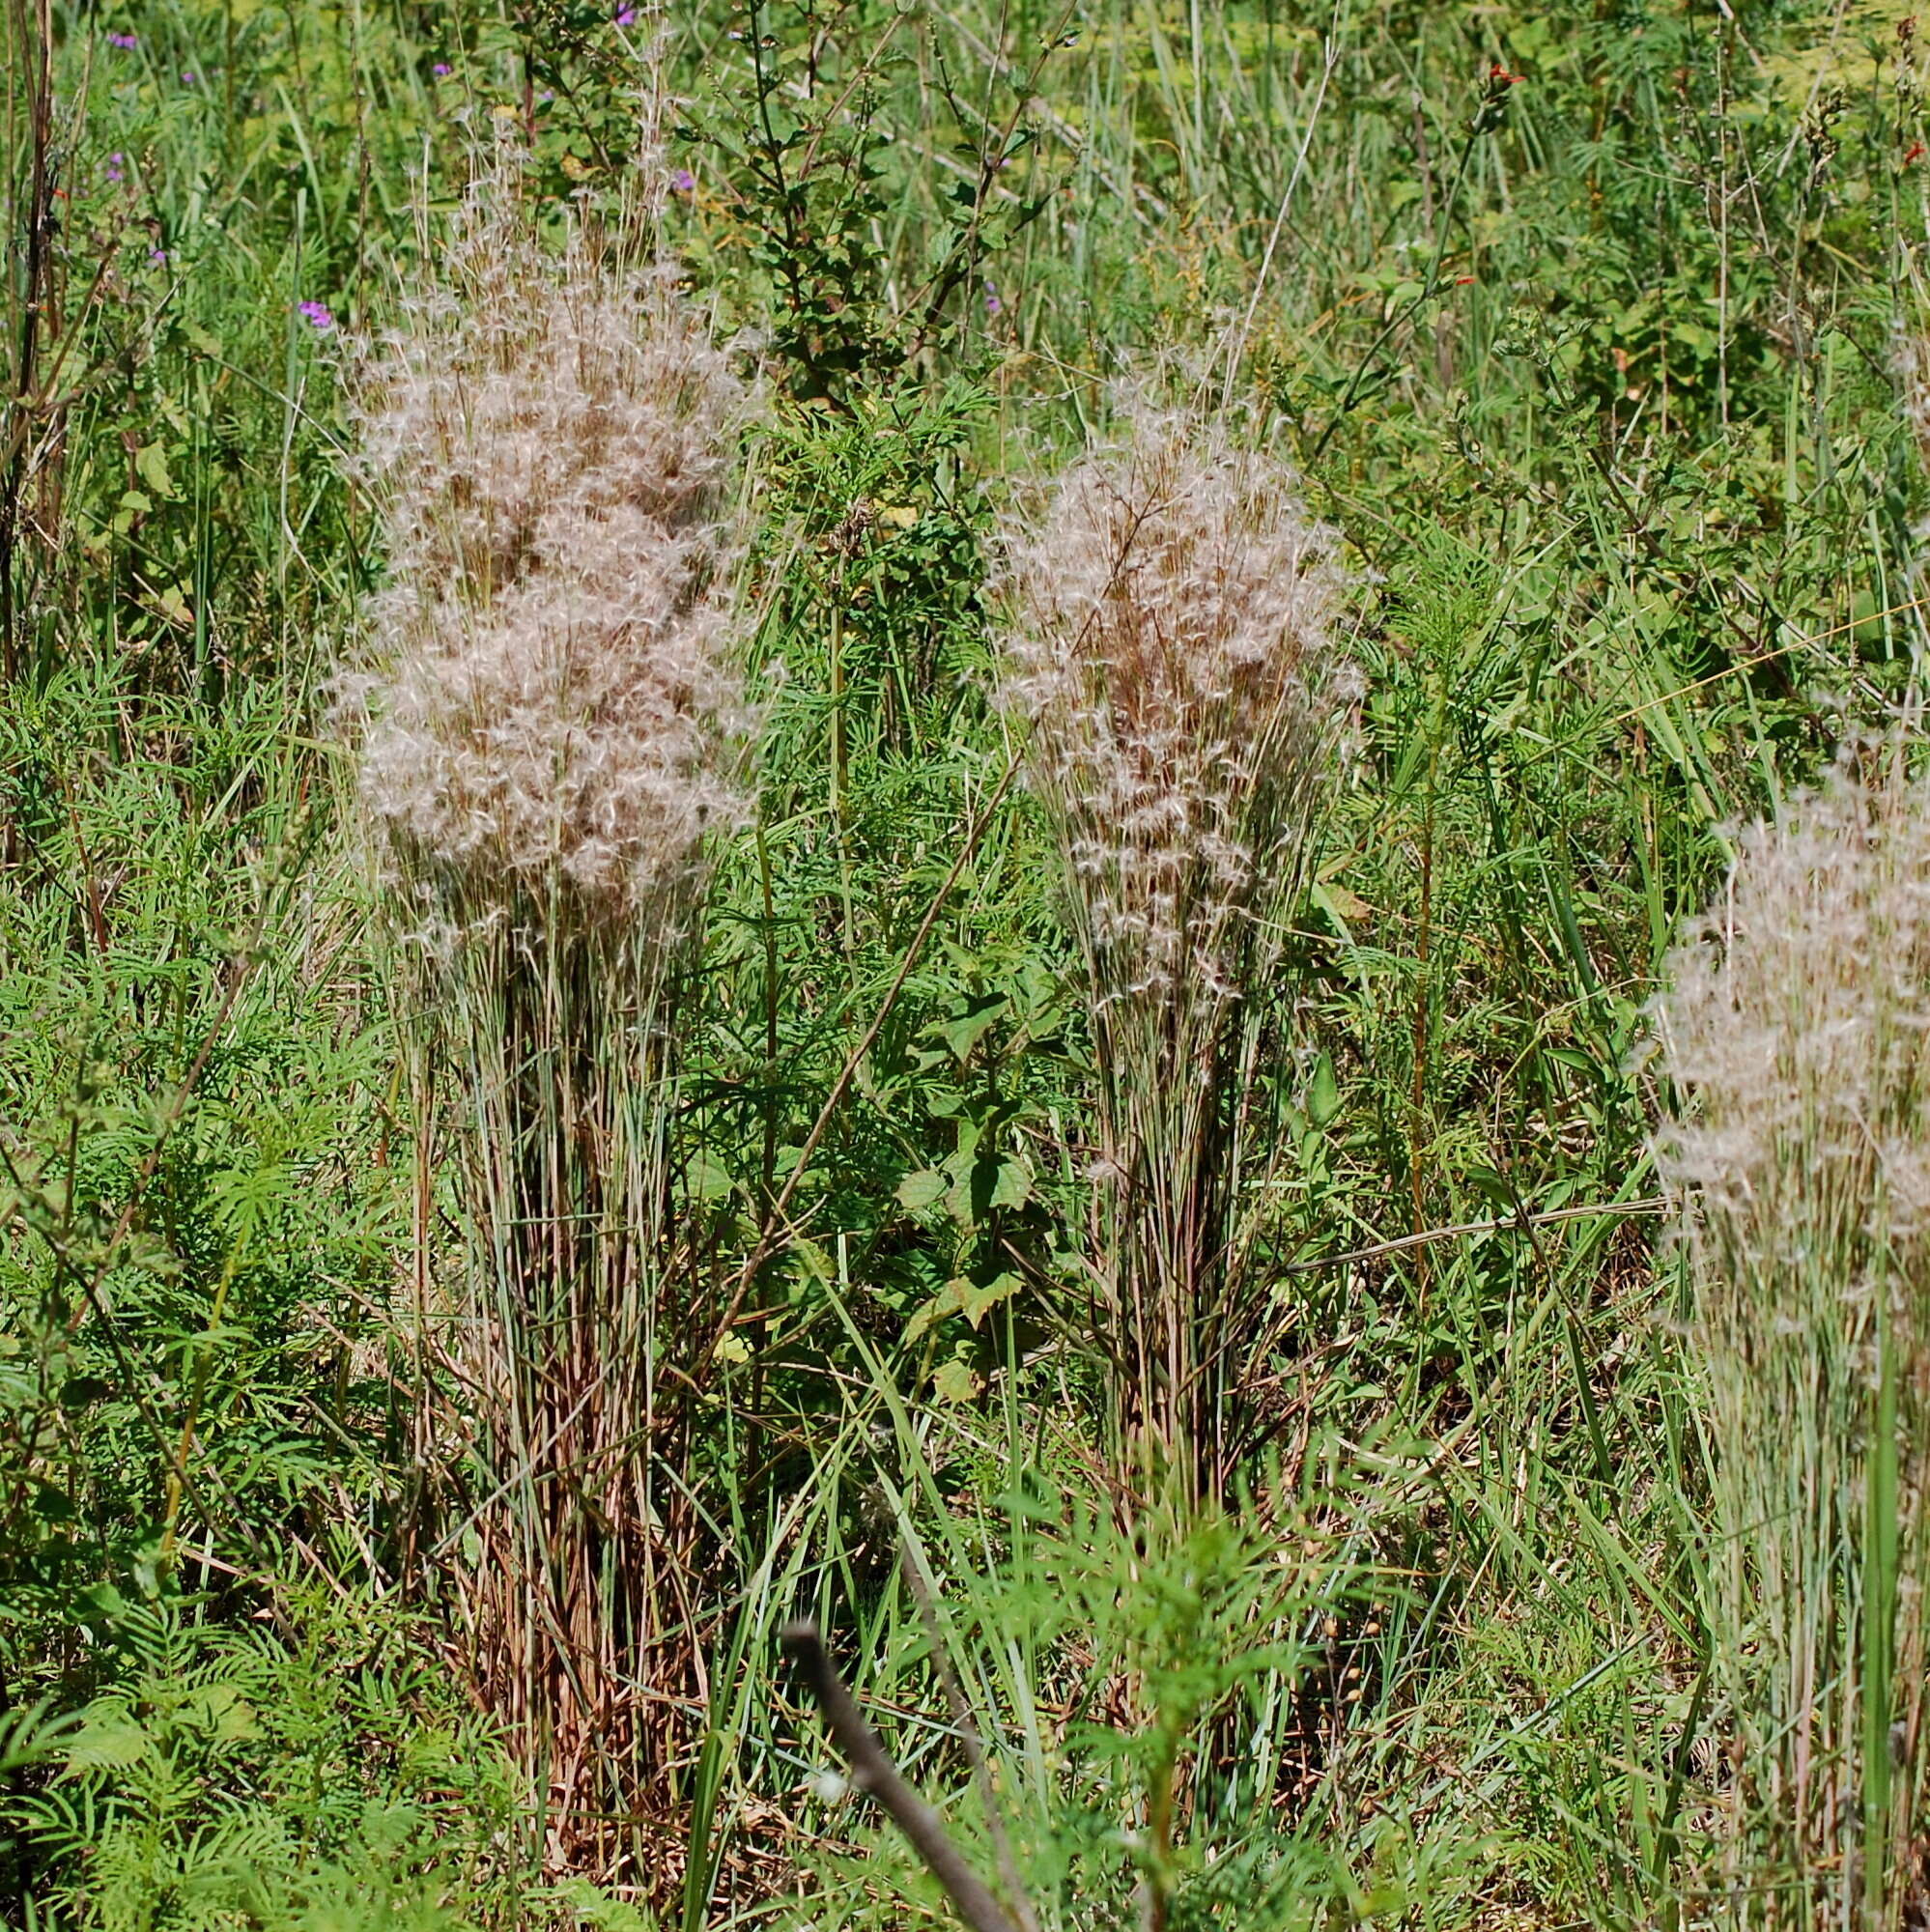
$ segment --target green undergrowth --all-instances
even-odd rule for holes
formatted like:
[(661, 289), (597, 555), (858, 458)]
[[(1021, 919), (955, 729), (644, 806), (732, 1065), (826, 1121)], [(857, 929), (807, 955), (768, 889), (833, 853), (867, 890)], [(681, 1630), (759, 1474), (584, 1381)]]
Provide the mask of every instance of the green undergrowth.
[[(1726, 1776), (1706, 1609), (1708, 1449), (1648, 1139), (1669, 1099), (1642, 1044), (1666, 953), (1720, 885), (1736, 828), (1823, 773), (1847, 730), (1916, 700), (1919, 469), (1897, 343), (1919, 326), (1924, 57), (1898, 11), (1793, 5), (1310, 8), (1283, 3), (699, 6), (668, 20), (662, 150), (638, 138), (647, 23), (604, 7), (167, 3), (118, 14), (54, 7), (60, 322), (0, 447), (31, 450), (0, 757), (0, 1924), (122, 1932), (928, 1921), (940, 1898), (878, 1816), (827, 1780), (831, 1749), (780, 1668), (778, 1626), (815, 1612), (894, 1749), (989, 1872), (1009, 1856), (1043, 1929), (1128, 1924), (1151, 1885), (1179, 1927), (1683, 1925)], [(328, 680), (379, 573), (342, 395), (341, 357), (436, 269), (417, 221), (502, 131), (525, 138), (537, 201), (618, 222), (636, 165), (665, 199), (664, 233), (770, 401), (750, 456), (755, 820), (719, 854), (677, 1098), (681, 1184), (757, 1268), (701, 1399), (708, 1696), (644, 1870), (557, 1888), (507, 1742), (461, 1691), (455, 1607), (411, 1588), (450, 1461), (418, 1428), (422, 1385), (447, 1372), (423, 1311), (463, 1247), (443, 1116), (408, 1074)], [(1097, 1437), (1108, 1372), (1089, 1341), (1093, 1052), (1049, 839), (989, 691), (997, 514), (1106, 416), (1111, 380), (1155, 357), (1252, 402), (1345, 544), (1360, 682), (1309, 889), (1284, 940), (1294, 1048), (1262, 1070), (1286, 1139), (1255, 1214), (1272, 1306), (1258, 1444), (1231, 1518), (1169, 1521), (1108, 1488)], [(20, 389), (28, 8), (9, 10), (8, 390)]]

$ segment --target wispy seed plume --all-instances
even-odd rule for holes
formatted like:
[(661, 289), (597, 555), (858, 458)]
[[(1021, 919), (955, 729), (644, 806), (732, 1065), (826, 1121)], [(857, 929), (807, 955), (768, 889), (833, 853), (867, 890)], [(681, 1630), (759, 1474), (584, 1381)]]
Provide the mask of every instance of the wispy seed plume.
[(360, 688), (368, 710), (360, 776), (365, 804), (416, 866), (433, 877), (548, 895), (558, 889), (590, 921), (633, 918), (688, 884), (707, 831), (742, 814), (729, 753), (743, 705), (725, 649), (735, 541), (723, 523), (723, 493), (748, 398), (667, 267), (618, 270), (574, 226), (559, 258), (547, 250), (516, 204), (512, 173), (502, 168), (477, 184), (441, 256), (439, 282), (364, 361), (359, 387), (364, 466), (385, 506), (391, 583), (373, 608), (380, 673)]
[(1292, 889), (1312, 788), (1330, 745), (1332, 716), (1352, 676), (1331, 635), (1343, 585), (1332, 534), (1306, 515), (1292, 471), (1263, 450), (1240, 445), (1228, 422), (1128, 395), (1115, 435), (1069, 469), (1038, 515), (1008, 529), (1007, 553), (1015, 625), (1007, 641), (1002, 689), (1010, 711), (1027, 722), (1034, 782), (1059, 822), (1072, 877), (1074, 912), (1103, 997), (1236, 991), (1253, 918), (1265, 918)]

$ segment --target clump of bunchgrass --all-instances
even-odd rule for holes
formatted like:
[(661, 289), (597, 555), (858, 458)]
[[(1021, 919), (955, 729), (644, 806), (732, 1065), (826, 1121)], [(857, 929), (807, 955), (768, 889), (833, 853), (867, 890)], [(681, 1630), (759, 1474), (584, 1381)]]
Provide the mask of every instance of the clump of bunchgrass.
[(1736, 1776), (1723, 1820), (1717, 1880), (1728, 1918), (1763, 1925), (1891, 1927), (1919, 1918), (1930, 1900), (1923, 1841), (1925, 1635), (1930, 1562), (1924, 1505), (1930, 1491), (1930, 789), (1888, 769), (1865, 783), (1847, 776), (1744, 836), (1728, 889), (1676, 962), (1661, 1015), (1669, 1070), (1689, 1104), (1660, 1144), (1665, 1170), (1688, 1192), (1695, 1299), (1693, 1332), (1708, 1381), (1717, 1538), (1711, 1554), (1712, 1624), (1731, 1706)]
[(437, 279), (368, 355), (356, 383), (364, 466), (383, 509), (389, 581), (372, 605), (370, 664), (350, 685), (358, 724), (358, 794), (375, 830), (402, 951), (421, 963), (403, 992), (423, 1072), (425, 1113), (451, 1127), (468, 1249), (455, 1293), (423, 1312), (458, 1382), (427, 1420), (428, 1454), (457, 1476), (433, 1565), (464, 1623), (479, 1693), (509, 1720), (546, 1802), (554, 1863), (634, 1876), (639, 1822), (675, 1807), (668, 1780), (703, 1697), (704, 1635), (693, 1576), (705, 1560), (704, 1514), (687, 1463), (692, 1380), (715, 1327), (714, 1282), (695, 1262), (704, 1217), (676, 1189), (674, 1009), (694, 951), (711, 834), (740, 817), (741, 681), (731, 659), (735, 537), (727, 494), (748, 395), (669, 269), (569, 217), (553, 242), (540, 235), (512, 158), (484, 171), (432, 253)]
[(1155, 1460), (1185, 1465), (1206, 1492), (1236, 1459), (1225, 1397), (1248, 1367), (1246, 1344), (1263, 1310), (1243, 1278), (1242, 1169), (1257, 1153), (1251, 1110), (1285, 922), (1300, 891), (1320, 785), (1331, 775), (1336, 718), (1352, 672), (1332, 637), (1344, 588), (1333, 535), (1306, 514), (1293, 473), (1223, 416), (1157, 403), (1141, 387), (1122, 396), (1114, 429), (1069, 469), (1039, 508), (1006, 533), (1011, 626), (1002, 653), (1002, 697), (1025, 729), (1032, 781), (1059, 835), (1069, 906), (1088, 970), (1100, 1090), (1099, 1239), (1106, 1323), (1128, 1409), (1120, 1419)]

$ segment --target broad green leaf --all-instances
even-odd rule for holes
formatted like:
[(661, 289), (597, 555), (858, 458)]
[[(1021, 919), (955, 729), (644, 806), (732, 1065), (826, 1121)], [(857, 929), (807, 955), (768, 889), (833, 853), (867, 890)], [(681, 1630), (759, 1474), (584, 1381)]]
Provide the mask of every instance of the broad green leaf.
[(1323, 1052), (1319, 1059), (1309, 1090), (1307, 1106), (1309, 1118), (1316, 1127), (1325, 1127), (1339, 1111), (1340, 1099), (1338, 1087), (1331, 1057)]
[(914, 1213), (928, 1210), (944, 1200), (952, 1182), (942, 1169), (928, 1168), (909, 1173), (900, 1181), (895, 1191), (899, 1203)]
[(940, 1401), (951, 1405), (962, 1405), (976, 1400), (981, 1386), (979, 1378), (966, 1361), (952, 1360), (941, 1365), (934, 1374), (932, 1379), (933, 1392)]
[(177, 493), (168, 469), (166, 447), (157, 441), (142, 444), (135, 457), (135, 470), (157, 497), (163, 500), (172, 499)]
[(939, 1024), (936, 1030), (962, 1065), (984, 1035), (1008, 1009), (1009, 1001), (1002, 995), (974, 998), (965, 1013)]
[(684, 1175), (685, 1188), (690, 1199), (708, 1205), (728, 1198), (733, 1185), (730, 1174), (722, 1161), (707, 1150), (699, 1149), (685, 1165)]

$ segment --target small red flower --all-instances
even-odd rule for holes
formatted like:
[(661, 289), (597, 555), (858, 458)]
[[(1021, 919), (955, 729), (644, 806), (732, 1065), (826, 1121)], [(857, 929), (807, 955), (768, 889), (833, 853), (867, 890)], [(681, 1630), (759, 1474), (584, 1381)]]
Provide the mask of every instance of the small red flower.
[(1908, 165), (1915, 162), (1923, 157), (1926, 152), (1926, 148), (1924, 142), (1918, 141), (1914, 144), (1906, 153), (1903, 157), (1903, 164)]

